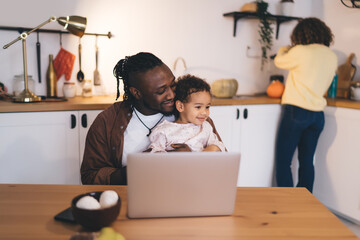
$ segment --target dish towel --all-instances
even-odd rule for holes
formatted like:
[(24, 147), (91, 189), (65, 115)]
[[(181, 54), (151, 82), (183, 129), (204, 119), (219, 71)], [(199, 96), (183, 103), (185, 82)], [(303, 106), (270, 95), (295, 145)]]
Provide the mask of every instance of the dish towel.
[(75, 55), (71, 53), (63, 48), (61, 48), (54, 61), (54, 66), (58, 81), (62, 75), (65, 74), (65, 78), (68, 82), (70, 80), (75, 60)]

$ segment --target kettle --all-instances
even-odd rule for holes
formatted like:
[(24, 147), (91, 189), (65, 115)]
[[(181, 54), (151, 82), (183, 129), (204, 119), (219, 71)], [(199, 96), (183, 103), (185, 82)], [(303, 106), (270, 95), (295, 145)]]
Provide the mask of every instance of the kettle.
[(353, 100), (360, 101), (360, 81), (353, 81), (352, 83), (351, 81), (350, 88), (350, 98)]

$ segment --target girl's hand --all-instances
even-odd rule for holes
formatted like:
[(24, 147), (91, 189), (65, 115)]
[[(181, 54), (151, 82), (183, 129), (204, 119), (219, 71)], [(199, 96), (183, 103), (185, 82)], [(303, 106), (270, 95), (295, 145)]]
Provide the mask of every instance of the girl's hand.
[(186, 144), (171, 144), (171, 147), (175, 148), (173, 149), (175, 150), (170, 150), (167, 152), (191, 152), (191, 151), (190, 147)]
[(220, 148), (216, 145), (208, 145), (207, 147), (203, 149), (203, 152), (221, 152)]

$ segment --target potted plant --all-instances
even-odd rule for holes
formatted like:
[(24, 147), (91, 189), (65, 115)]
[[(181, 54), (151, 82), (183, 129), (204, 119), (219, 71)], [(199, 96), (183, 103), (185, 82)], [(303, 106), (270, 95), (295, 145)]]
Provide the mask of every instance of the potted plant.
[(265, 64), (268, 60), (268, 55), (267, 53), (269, 49), (270, 51), (273, 43), (272, 41), (273, 35), (273, 29), (271, 25), (272, 24), (269, 18), (270, 13), (267, 11), (268, 7), (268, 3), (263, 1), (264, 0), (257, 0), (257, 13), (259, 20), (260, 20), (258, 34), (259, 32), (259, 41), (261, 45), (262, 55), (261, 66), (261, 70), (263, 70), (264, 63)]

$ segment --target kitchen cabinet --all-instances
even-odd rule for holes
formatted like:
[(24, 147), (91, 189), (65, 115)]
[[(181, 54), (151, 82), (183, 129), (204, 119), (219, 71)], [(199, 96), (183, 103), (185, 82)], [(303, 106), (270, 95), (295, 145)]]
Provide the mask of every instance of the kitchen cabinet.
[[(58, 111), (54, 112), (38, 112), (16, 113), (0, 113), (0, 130), (2, 138), (0, 140), (0, 183), (47, 184), (80, 184), (80, 164), (83, 152), (83, 147), (88, 127), (91, 123), (99, 111)], [(87, 127), (82, 127), (83, 122), (79, 121), (81, 116), (89, 116), (87, 119)]]
[(273, 185), (274, 158), (275, 142), (281, 109), (280, 105), (275, 104), (257, 105), (216, 106), (211, 107), (210, 111), (210, 115), (213, 120), (218, 131), (227, 149), (232, 152), (236, 151), (241, 153), (240, 167), (239, 171), (238, 186), (257, 187), (269, 187)]
[(99, 113), (103, 111), (104, 110), (88, 110), (86, 111), (79, 111), (79, 119), (81, 126), (80, 124), (79, 133), (79, 141), (80, 155), (79, 160), (80, 158), (80, 165), (81, 165), (83, 158), (84, 153), (86, 136), (89, 128)]
[(360, 143), (359, 139), (360, 133), (360, 110), (335, 107), (326, 107), (325, 112), (325, 126), (319, 140), (315, 157), (315, 179), (313, 193), (323, 204), (335, 212), (343, 216), (360, 224), (360, 156), (359, 151)]
[(214, 121), (215, 127), (219, 134), (228, 151), (235, 152), (240, 152), (240, 131), (241, 127), (240, 114), (240, 106), (212, 106), (210, 109), (210, 118)]

